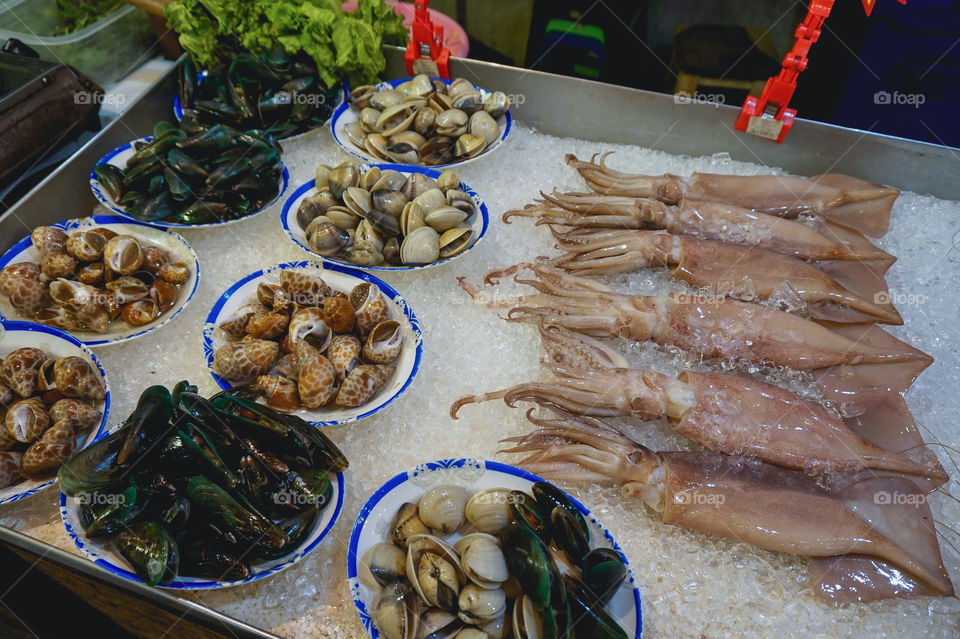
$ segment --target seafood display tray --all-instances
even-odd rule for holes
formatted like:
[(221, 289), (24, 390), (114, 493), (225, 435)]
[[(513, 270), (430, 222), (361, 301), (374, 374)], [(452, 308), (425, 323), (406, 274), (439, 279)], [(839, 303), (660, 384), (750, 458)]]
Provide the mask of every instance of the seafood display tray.
[[(432, 459), (468, 457), (515, 464), (515, 457), (496, 454), (500, 439), (528, 432), (524, 411), (493, 402), (463, 411), (460, 421), (452, 422), (446, 413), (456, 397), (545, 377), (535, 328), (508, 323), (472, 302), (456, 284), (457, 276), (478, 283), (488, 269), (553, 254), (551, 233), (522, 219), (505, 226), (499, 215), (532, 200), (540, 189), (584, 190), (583, 181), (562, 161), (566, 152), (589, 158), (592, 153), (613, 150), (611, 165), (636, 172), (686, 174), (695, 171), (749, 174), (777, 172), (811, 175), (831, 171), (853, 174), (903, 189), (892, 215), (890, 232), (877, 244), (900, 258), (888, 273), (889, 288), (906, 323), (890, 332), (936, 358), (906, 395), (926, 439), (945, 445), (935, 447), (947, 472), (957, 473), (957, 457), (946, 446), (960, 447), (954, 416), (960, 414), (956, 281), (960, 280), (960, 189), (951, 175), (957, 162), (951, 149), (800, 121), (786, 143), (778, 145), (732, 131), (735, 108), (674, 103), (671, 97), (484, 63), (452, 61), (451, 72), (526, 98), (514, 109), (514, 131), (496, 155), (457, 169), (462, 179), (476, 189), (490, 209), (491, 224), (486, 240), (460, 259), (425, 271), (381, 275), (417, 310), (425, 342), (421, 370), (408, 391), (385, 410), (362, 421), (324, 430), (351, 460), (342, 515), (325, 540), (298, 565), (262, 581), (220, 591), (169, 593), (116, 579), (80, 557), (61, 524), (53, 488), (0, 510), (0, 542), (86, 580), (97, 580), (123, 606), (149, 606), (226, 636), (361, 637), (367, 636), (351, 602), (346, 560), (350, 531), (363, 504), (376, 489), (399, 472)], [(801, 560), (665, 525), (646, 513), (637, 501), (607, 487), (560, 484), (600, 518), (628, 556), (641, 596), (644, 636), (781, 636), (785, 627), (794, 636), (864, 636), (955, 637), (960, 623), (960, 602), (945, 599), (889, 602), (834, 608), (816, 599), (806, 583)], [(175, 322), (130, 344), (110, 345), (96, 351), (112, 380), (111, 428), (127, 415), (146, 385), (190, 379), (205, 395), (217, 390), (202, 359), (201, 330), (210, 305), (239, 275), (282, 262), (310, 258), (284, 236), (278, 203), (261, 214), (225, 228), (181, 229), (200, 259), (203, 276), (194, 301)], [(101, 211), (86, 185), (90, 168), (104, 153), (131, 137), (149, 132), (155, 120), (167, 119), (176, 84), (172, 73), (153, 86), (131, 109), (0, 219), (0, 252), (34, 226)], [(336, 164), (349, 159), (325, 128), (283, 141), (292, 190), (311, 179), (317, 163)], [(661, 348), (635, 344), (621, 347), (631, 364), (671, 372), (690, 362)], [(659, 269), (610, 279), (612, 287), (650, 295), (673, 286)], [(633, 435), (655, 449), (685, 446), (661, 424), (632, 421)], [(929, 497), (936, 520), (956, 528), (960, 503), (936, 492)], [(944, 560), (955, 581), (960, 575), (959, 539), (942, 527)], [(773, 381), (802, 392), (810, 386), (804, 375), (781, 375)], [(402, 51), (390, 49), (387, 77), (404, 76)], [(150, 628), (131, 626), (133, 633), (148, 633)]]

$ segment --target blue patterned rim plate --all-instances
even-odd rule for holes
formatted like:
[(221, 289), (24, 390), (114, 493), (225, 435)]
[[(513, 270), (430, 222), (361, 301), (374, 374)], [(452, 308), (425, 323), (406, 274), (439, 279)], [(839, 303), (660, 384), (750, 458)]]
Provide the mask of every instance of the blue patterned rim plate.
[[(200, 277), (199, 263), (193, 248), (176, 232), (133, 221), (128, 218), (110, 215), (99, 215), (55, 223), (51, 225), (69, 234), (76, 231), (103, 227), (120, 234), (127, 234), (166, 251), (172, 262), (182, 262), (188, 265), (191, 271), (189, 278), (180, 288), (175, 306), (150, 323), (137, 327), (131, 327), (119, 319), (111, 322), (105, 333), (70, 331), (72, 335), (89, 347), (95, 347), (127, 341), (153, 332), (177, 317), (189, 303), (196, 292)], [(42, 258), (32, 245), (31, 239), (28, 235), (10, 248), (0, 259), (0, 270), (8, 265), (27, 261), (39, 263)], [(0, 319), (21, 319), (6, 297), (0, 294)]]
[(216, 349), (226, 343), (217, 326), (223, 322), (239, 315), (249, 307), (258, 306), (256, 293), (259, 282), (279, 283), (279, 271), (291, 269), (304, 272), (323, 279), (332, 288), (348, 294), (353, 287), (362, 282), (370, 282), (377, 285), (389, 303), (392, 318), (400, 322), (403, 339), (402, 351), (395, 363), (394, 373), (377, 395), (368, 403), (359, 407), (310, 410), (300, 409), (294, 413), (315, 426), (327, 426), (354, 422), (367, 417), (387, 407), (410, 386), (419, 368), (423, 350), (422, 335), (417, 317), (404, 299), (391, 287), (380, 279), (362, 271), (340, 266), (306, 261), (279, 264), (250, 274), (231, 285), (215, 303), (207, 316), (202, 333), (203, 354), (209, 371), (220, 388), (229, 390), (233, 385), (213, 372), (213, 360)]
[[(361, 582), (358, 573), (359, 562), (373, 545), (387, 539), (389, 526), (399, 507), (405, 502), (416, 502), (430, 487), (440, 484), (455, 484), (465, 486), (469, 494), (484, 489), (502, 487), (529, 492), (533, 483), (542, 479), (524, 470), (501, 463), (466, 458), (468, 459), (447, 459), (421, 464), (411, 471), (400, 473), (380, 487), (365, 503), (352, 530), (348, 548), (347, 565), (350, 592), (363, 625), (373, 639), (380, 636), (371, 619), (372, 604), (376, 593)], [(608, 605), (608, 612), (627, 631), (628, 635), (640, 639), (642, 632), (642, 620), (640, 594), (628, 564), (628, 580), (613, 597)], [(627, 561), (613, 537), (587, 508), (571, 497), (591, 527), (591, 547), (602, 545), (613, 548)]]
[[(78, 449), (82, 449), (104, 435), (108, 418), (111, 400), (110, 388), (104, 368), (97, 357), (83, 344), (75, 338), (60, 330), (40, 324), (17, 321), (2, 321), (0, 325), (0, 359), (18, 348), (33, 347), (40, 349), (49, 356), (60, 357), (78, 356), (88, 361), (99, 374), (105, 391), (105, 398), (96, 404), (103, 413), (99, 424), (84, 433), (78, 435)], [(0, 490), (0, 504), (17, 501), (31, 496), (56, 482), (55, 477), (45, 480), (32, 480), (26, 479)]]
[[(316, 548), (332, 529), (342, 510), (344, 495), (344, 473), (329, 474), (333, 488), (331, 501), (317, 517), (310, 533), (292, 554), (277, 559), (251, 564), (251, 575), (245, 580), (228, 581), (189, 577), (178, 578), (160, 588), (191, 590), (225, 588), (263, 579), (292, 566)], [(79, 500), (75, 497), (68, 497), (61, 491), (59, 500), (60, 514), (68, 535), (82, 553), (97, 565), (109, 572), (132, 581), (141, 581), (121, 556), (101, 541), (88, 539), (82, 529), (77, 514)]]
[[(305, 230), (300, 227), (296, 218), (300, 204), (305, 198), (316, 194), (315, 180), (311, 180), (292, 192), (283, 204), (280, 216), (280, 220), (287, 237), (300, 248), (326, 262), (352, 268), (374, 271), (407, 271), (420, 270), (437, 266), (459, 258), (471, 250), (487, 233), (489, 226), (489, 210), (476, 192), (468, 185), (461, 181), (459, 188), (472, 198), (478, 212), (468, 219), (472, 234), (469, 245), (457, 255), (428, 264), (417, 265), (394, 266), (385, 264), (376, 266), (362, 266), (331, 257), (319, 256), (310, 249), (306, 241)], [(381, 170), (394, 170), (404, 174), (421, 173), (434, 179), (438, 178), (441, 172), (432, 168), (409, 165), (380, 163), (382, 164), (362, 164), (357, 166), (363, 174), (375, 167)]]
[[(290, 176), (286, 166), (282, 164), (282, 170), (280, 186), (276, 195), (269, 202), (259, 209), (245, 216), (240, 218), (205, 224), (188, 224), (160, 221), (155, 221), (148, 223), (152, 226), (163, 228), (204, 228), (224, 226), (246, 220), (270, 208), (279, 201), (288, 187)], [(98, 165), (108, 163), (125, 170), (127, 158), (133, 155), (133, 143), (138, 142), (149, 142), (153, 136), (146, 136), (126, 143), (110, 151), (97, 162)], [(125, 209), (115, 202), (109, 195), (92, 169), (89, 178), (90, 187), (94, 195), (105, 207), (129, 220), (137, 221), (125, 212)]]
[[(368, 162), (379, 162), (383, 160), (374, 156), (365, 149), (353, 144), (346, 135), (345, 129), (346, 125), (357, 120), (359, 114), (351, 108), (345, 97), (343, 101), (334, 111), (330, 121), (330, 127), (333, 138), (340, 147), (349, 153)], [(461, 166), (487, 156), (502, 145), (510, 133), (512, 126), (512, 117), (509, 109), (497, 120), (501, 133), (500, 137), (474, 158), (448, 164), (428, 167), (441, 170), (448, 168)], [(378, 90), (397, 87), (411, 78), (401, 78), (380, 83), (376, 86)], [(479, 87), (475, 87), (484, 97), (491, 92)], [(449, 85), (451, 80), (447, 79), (440, 80)]]

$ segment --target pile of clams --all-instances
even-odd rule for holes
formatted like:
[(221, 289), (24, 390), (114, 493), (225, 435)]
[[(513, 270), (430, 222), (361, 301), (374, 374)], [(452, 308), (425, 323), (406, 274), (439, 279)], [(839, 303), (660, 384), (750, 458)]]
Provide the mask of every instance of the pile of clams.
[(626, 578), (628, 572), (620, 554), (608, 548), (591, 549), (588, 525), (567, 495), (546, 481), (533, 484), (531, 493), (503, 488), (484, 489), (471, 495), (462, 485), (439, 485), (428, 490), (417, 503), (402, 504), (388, 531), (389, 539), (373, 545), (360, 561), (360, 581), (377, 592), (370, 615), (381, 636), (387, 639), (412, 639), (420, 637), (471, 639), (540, 639), (575, 636), (596, 639), (626, 639), (626, 633), (604, 609)]
[(503, 92), (486, 93), (462, 77), (448, 84), (421, 74), (393, 88), (388, 87), (361, 86), (351, 91), (348, 97), (350, 106), (357, 114), (357, 120), (346, 125), (345, 132), (349, 141), (375, 158), (396, 163), (432, 166), (456, 163), (476, 157), (498, 140), (502, 134), (497, 120), (509, 109), (509, 100)]
[(174, 307), (179, 294), (179, 288), (190, 278), (190, 267), (184, 262), (172, 262), (164, 250), (130, 235), (120, 235), (105, 227), (74, 231), (69, 235), (56, 227), (40, 226), (32, 231), (31, 242), (42, 258), (39, 263), (22, 262), (9, 265), (0, 271), (0, 293), (7, 297), (18, 314), (31, 320), (69, 331), (106, 332), (113, 321), (120, 320), (133, 328), (149, 324)]
[(106, 395), (99, 376), (85, 359), (75, 356), (54, 358), (37, 348), (25, 347), (12, 351), (0, 360), (0, 415), (3, 419), (0, 431), (0, 488), (5, 488), (22, 479), (44, 479), (54, 475), (61, 465), (77, 452), (77, 433), (90, 429), (101, 421), (102, 411), (98, 404)]
[(335, 290), (319, 278), (305, 273), (285, 270), (280, 273), (279, 284), (262, 282), (258, 285), (257, 300), (234, 317), (219, 324), (218, 328), (229, 341), (214, 352), (213, 371), (231, 383), (245, 385), (245, 392), (264, 398), (269, 407), (282, 412), (340, 407), (357, 407), (365, 405), (380, 391), (391, 377), (403, 343), (401, 324), (390, 316), (389, 303), (375, 283), (363, 282), (347, 293)]
[(307, 244), (318, 255), (337, 259), (364, 267), (386, 265), (398, 267), (429, 264), (456, 256), (472, 245), (474, 232), (470, 225), (478, 213), (477, 206), (472, 197), (462, 190), (459, 175), (448, 169), (435, 179), (421, 173), (404, 174), (396, 170), (371, 167), (364, 173), (358, 165), (344, 164), (334, 168), (322, 165), (316, 171), (316, 193), (303, 199), (296, 214), (297, 223), (304, 231)]

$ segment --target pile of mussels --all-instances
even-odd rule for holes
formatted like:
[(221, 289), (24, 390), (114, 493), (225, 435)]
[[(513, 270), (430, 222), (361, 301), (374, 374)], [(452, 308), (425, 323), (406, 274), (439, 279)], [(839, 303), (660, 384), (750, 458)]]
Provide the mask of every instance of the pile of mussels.
[(162, 386), (147, 387), (123, 428), (89, 446), (59, 469), (61, 490), (79, 502), (77, 514), (86, 536), (111, 543), (148, 585), (167, 584), (179, 575), (224, 580), (243, 580), (251, 575), (251, 562), (276, 559), (292, 552), (306, 539), (332, 494), (330, 474), (343, 471), (349, 463), (339, 449), (318, 430), (293, 415), (280, 415), (269, 408), (226, 391), (207, 399), (195, 393), (197, 389), (184, 380), (171, 391)]
[(314, 61), (304, 53), (291, 57), (281, 46), (271, 52), (258, 57), (246, 52), (233, 57), (229, 64), (221, 64), (200, 75), (188, 57), (179, 68), (179, 96), (183, 114), (181, 125), (192, 126), (203, 124), (227, 124), (234, 127), (266, 129), (278, 138), (288, 137), (324, 125), (339, 100), (340, 88), (326, 88), (318, 77)]
[(222, 124), (211, 126), (183, 121), (177, 126), (161, 120), (154, 126), (153, 140), (133, 142), (135, 153), (127, 160), (125, 169), (106, 163), (95, 165), (94, 173), (111, 198), (132, 218), (146, 222), (164, 221), (183, 224), (207, 224), (242, 218), (256, 212), (278, 194), (283, 167), (280, 157), (281, 147), (270, 133), (261, 129), (241, 131)]

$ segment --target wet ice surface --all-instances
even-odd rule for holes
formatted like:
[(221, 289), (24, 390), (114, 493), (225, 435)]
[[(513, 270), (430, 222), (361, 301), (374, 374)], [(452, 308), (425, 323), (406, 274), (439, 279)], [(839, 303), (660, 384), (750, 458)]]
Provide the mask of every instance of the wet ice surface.
[[(532, 201), (539, 189), (586, 190), (583, 181), (562, 160), (571, 151), (584, 160), (597, 151), (615, 150), (611, 166), (633, 172), (689, 174), (694, 171), (749, 174), (770, 173), (770, 168), (717, 157), (683, 158), (648, 149), (553, 138), (519, 125), (500, 150), (459, 170), (461, 178), (479, 192), (491, 211), (492, 225), (486, 239), (460, 260), (414, 274), (389, 273), (382, 277), (406, 298), (420, 319), (424, 335), (423, 365), (411, 388), (388, 409), (359, 423), (327, 430), (350, 458), (343, 512), (333, 530), (312, 554), (280, 574), (248, 586), (183, 595), (285, 637), (359, 637), (365, 635), (348, 594), (345, 559), (349, 534), (362, 503), (387, 479), (424, 461), (447, 457), (476, 457), (511, 462), (517, 458), (497, 455), (499, 439), (530, 431), (522, 411), (497, 402), (463, 407), (459, 422), (447, 417), (451, 402), (462, 395), (488, 391), (549, 376), (538, 362), (543, 355), (534, 327), (504, 322), (496, 313), (474, 304), (456, 284), (458, 275), (478, 284), (488, 269), (555, 253), (548, 229), (519, 218), (507, 227), (499, 219), (504, 211)], [(631, 563), (642, 596), (645, 636), (724, 637), (759, 636), (956, 637), (960, 631), (960, 604), (955, 600), (930, 598), (834, 608), (813, 597), (802, 560), (663, 524), (632, 499), (609, 487), (566, 485), (615, 535)], [(960, 276), (960, 204), (907, 193), (897, 200), (889, 233), (877, 244), (899, 258), (886, 277), (906, 325), (890, 329), (892, 333), (935, 357), (935, 362), (908, 391), (907, 399), (927, 441), (960, 447), (956, 417), (960, 412), (956, 285)], [(128, 343), (97, 349), (111, 379), (114, 403), (110, 421), (113, 426), (132, 410), (139, 394), (147, 385), (190, 379), (206, 394), (218, 390), (205, 367), (200, 346), (202, 323), (214, 300), (238, 278), (269, 265), (307, 257), (281, 231), (278, 205), (260, 215), (226, 228), (181, 231), (200, 257), (202, 275), (197, 294), (185, 312), (162, 330)], [(57, 514), (55, 490), (17, 504), (0, 507), (0, 522), (74, 552)], [(337, 149), (326, 129), (284, 142), (284, 160), (292, 173), (290, 191), (310, 179), (317, 163), (336, 164), (351, 157)], [(620, 344), (632, 364), (674, 374), (695, 360), (651, 344)], [(664, 450), (691, 447), (661, 422), (622, 422), (622, 426), (650, 448)], [(680, 289), (659, 268), (609, 280), (616, 290), (648, 294)], [(930, 496), (936, 521), (960, 528), (960, 503), (943, 494)], [(960, 579), (959, 537), (941, 525), (941, 546), (953, 580)], [(767, 379), (810, 395), (804, 375), (772, 374)], [(947, 471), (959, 478), (958, 455), (940, 447), (935, 449)], [(959, 493), (955, 479), (947, 489)]]

